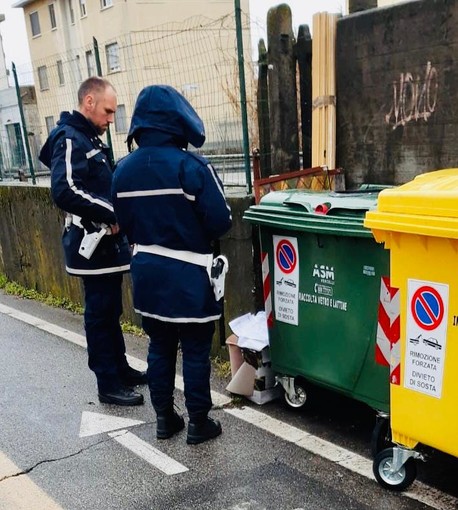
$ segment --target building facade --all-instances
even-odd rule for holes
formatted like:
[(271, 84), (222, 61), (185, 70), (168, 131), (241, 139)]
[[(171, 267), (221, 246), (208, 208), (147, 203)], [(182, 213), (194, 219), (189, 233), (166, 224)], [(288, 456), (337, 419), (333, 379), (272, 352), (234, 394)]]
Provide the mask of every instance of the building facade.
[[(9, 85), (8, 77), (10, 73), (6, 65), (1, 34), (1, 23), (6, 18), (0, 13), (0, 179), (18, 178), (19, 172), (26, 173), (29, 164), (26, 147), (26, 141), (29, 145), (32, 161), (38, 164), (38, 154), (40, 143), (39, 134), (28, 130), (24, 133), (23, 125), (16, 88)], [(35, 125), (39, 119), (34, 86), (25, 86), (20, 88), (20, 94), (23, 112), (26, 125)]]
[[(35, 81), (40, 124), (32, 129), (45, 138), (54, 126), (61, 111), (75, 109), (78, 86), (89, 76), (100, 75), (108, 79), (118, 91), (118, 109), (110, 137), (116, 159), (126, 154), (125, 140), (132, 111), (139, 91), (145, 86), (156, 83), (164, 83), (174, 86), (187, 97), (202, 117), (207, 127), (207, 150), (217, 152), (241, 152), (242, 139), (234, 5), (233, 1), (209, 0), (204, 1), (174, 0), (159, 2), (140, 0), (20, 0), (14, 6), (24, 10)], [(251, 55), (249, 27), (248, 0), (242, 0), (241, 5), (244, 16), (242, 31), (246, 55)], [(248, 97), (254, 100), (251, 80), (247, 80)], [(247, 64), (248, 74), (251, 67)]]

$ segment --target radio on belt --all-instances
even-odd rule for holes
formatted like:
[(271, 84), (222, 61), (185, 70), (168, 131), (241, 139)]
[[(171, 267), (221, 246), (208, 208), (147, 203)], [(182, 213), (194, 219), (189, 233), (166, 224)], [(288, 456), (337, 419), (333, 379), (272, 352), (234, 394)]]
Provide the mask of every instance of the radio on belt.
[(85, 229), (85, 234), (81, 242), (78, 252), (80, 255), (87, 259), (90, 259), (95, 250), (103, 236), (107, 233), (107, 228), (102, 228), (99, 230), (89, 233)]
[(225, 285), (225, 276), (229, 269), (229, 264), (227, 258), (223, 255), (218, 255), (213, 261), (211, 268), (211, 276), (210, 280), (212, 285), (215, 297), (217, 301), (221, 299), (224, 295)]

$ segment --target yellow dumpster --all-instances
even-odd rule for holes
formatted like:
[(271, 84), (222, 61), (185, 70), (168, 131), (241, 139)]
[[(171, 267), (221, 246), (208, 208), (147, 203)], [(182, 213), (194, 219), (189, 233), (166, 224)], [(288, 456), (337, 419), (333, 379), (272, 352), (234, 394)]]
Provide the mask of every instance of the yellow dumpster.
[(391, 346), (390, 395), (390, 415), (392, 439), (397, 446), (383, 450), (374, 458), (373, 470), (377, 481), (383, 486), (392, 490), (405, 490), (416, 478), (416, 458), (424, 459), (422, 454), (414, 449), (418, 443), (429, 446), (458, 457), (458, 384), (457, 380), (458, 360), (458, 169), (447, 169), (420, 175), (410, 182), (396, 188), (386, 189), (379, 194), (377, 209), (366, 213), (364, 225), (372, 230), (375, 240), (385, 243), (385, 248), (390, 250), (390, 264), (391, 286), (399, 288), (400, 300), (400, 338), (398, 343)]

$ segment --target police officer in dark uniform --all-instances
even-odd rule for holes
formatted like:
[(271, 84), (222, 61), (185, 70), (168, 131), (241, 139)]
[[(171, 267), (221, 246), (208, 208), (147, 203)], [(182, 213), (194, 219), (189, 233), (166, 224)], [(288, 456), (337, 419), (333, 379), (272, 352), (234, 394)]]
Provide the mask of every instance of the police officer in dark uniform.
[(157, 416), (157, 439), (167, 439), (184, 428), (184, 421), (174, 408), (174, 392), (177, 349), (180, 343), (182, 352), (185, 402), (189, 417), (187, 444), (196, 444), (218, 436), (221, 432), (221, 424), (208, 416), (212, 403), (210, 392), (210, 352), (215, 322), (222, 314), (222, 298), (212, 285), (213, 243), (231, 228), (231, 211), (225, 199), (222, 184), (213, 168), (206, 159), (186, 150), (189, 142), (195, 147), (201, 147), (205, 140), (203, 123), (188, 101), (171, 86), (159, 85), (147, 87), (141, 91), (137, 100), (128, 137), (129, 145), (134, 140), (139, 147), (118, 163), (113, 182), (113, 204), (121, 227), (134, 247), (134, 254), (131, 265), (135, 310), (142, 315), (142, 326), (150, 338), (147, 374), (152, 403)]
[(96, 375), (100, 402), (126, 406), (143, 404), (143, 395), (133, 390), (132, 386), (147, 383), (146, 373), (138, 371), (128, 365), (125, 353), (125, 344), (120, 322), (122, 311), (122, 275), (129, 270), (131, 254), (126, 237), (120, 233), (111, 201), (112, 170), (107, 146), (99, 138), (113, 121), (117, 105), (116, 92), (109, 82), (93, 76), (82, 83), (78, 92), (78, 111), (62, 112), (60, 118), (41, 151), (40, 160), (51, 169), (51, 192), (56, 205), (67, 213), (64, 232), (62, 237), (67, 272), (71, 275), (81, 277), (83, 281), (85, 294), (85, 308), (84, 315), (89, 367)]

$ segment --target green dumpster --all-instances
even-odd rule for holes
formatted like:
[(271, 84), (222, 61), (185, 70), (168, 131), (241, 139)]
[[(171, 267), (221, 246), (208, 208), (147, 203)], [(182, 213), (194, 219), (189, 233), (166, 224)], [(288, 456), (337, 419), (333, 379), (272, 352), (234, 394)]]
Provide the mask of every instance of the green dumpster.
[[(294, 190), (272, 192), (263, 197), (259, 205), (252, 206), (244, 213), (244, 219), (259, 227), (262, 254), (269, 273), (265, 281), (266, 312), (268, 317), (272, 306), (272, 321), (269, 327), (271, 365), (285, 391), (285, 399), (292, 407), (301, 407), (306, 401), (309, 383), (328, 388), (367, 404), (386, 418), (389, 410), (389, 348), (384, 365), (376, 360), (376, 345), (379, 339), (378, 322), (381, 287), (389, 278), (389, 253), (375, 241), (370, 230), (363, 226), (365, 212), (376, 208), (378, 192), (381, 188), (366, 186), (355, 192), (317, 192)], [(373, 454), (380, 448), (373, 443)]]

